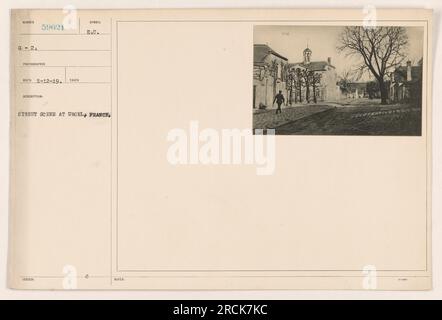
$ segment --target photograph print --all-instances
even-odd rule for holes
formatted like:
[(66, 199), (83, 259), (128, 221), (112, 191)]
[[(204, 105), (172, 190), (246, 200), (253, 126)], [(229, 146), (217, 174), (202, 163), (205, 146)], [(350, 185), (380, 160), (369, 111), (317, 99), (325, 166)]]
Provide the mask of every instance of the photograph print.
[(275, 129), (276, 135), (372, 135), (395, 136), (420, 136), (422, 128), (422, 109), (423, 41), (424, 27), (381, 26), (373, 27), (351, 26), (299, 26), (263, 25), (254, 27), (253, 62), (253, 127), (255, 134), (260, 134), (266, 129)]

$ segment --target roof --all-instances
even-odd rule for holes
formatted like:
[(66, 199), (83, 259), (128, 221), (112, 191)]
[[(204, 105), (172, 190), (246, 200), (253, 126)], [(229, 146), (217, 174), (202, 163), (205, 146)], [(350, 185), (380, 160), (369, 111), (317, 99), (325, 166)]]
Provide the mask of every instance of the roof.
[(298, 65), (309, 69), (313, 71), (324, 71), (326, 70), (326, 66), (331, 66), (329, 67), (336, 68), (332, 65), (331, 65), (326, 61), (313, 61), (307, 64), (304, 64), (304, 62), (289, 64), (292, 66), (294, 66)]
[[(396, 81), (402, 81), (406, 79), (407, 75), (407, 66), (401, 66), (397, 68), (394, 70)], [(412, 66), (411, 69), (411, 74), (412, 80), (416, 80), (421, 78), (422, 76), (422, 66), (420, 65), (418, 66)]]
[(265, 44), (255, 44), (254, 47), (254, 63), (263, 63), (266, 57), (270, 54), (272, 54), (286, 61), (288, 61), (288, 59), (275, 51), (267, 45)]

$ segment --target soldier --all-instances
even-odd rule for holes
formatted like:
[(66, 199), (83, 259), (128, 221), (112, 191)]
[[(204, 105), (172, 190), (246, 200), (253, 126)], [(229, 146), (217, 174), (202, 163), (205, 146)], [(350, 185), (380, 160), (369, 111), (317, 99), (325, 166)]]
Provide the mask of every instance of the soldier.
[(276, 114), (281, 113), (282, 113), (281, 106), (282, 103), (285, 102), (285, 99), (283, 95), (281, 89), (277, 95), (276, 95), (274, 99), (273, 104), (276, 102), (278, 106), (277, 111), (276, 109)]

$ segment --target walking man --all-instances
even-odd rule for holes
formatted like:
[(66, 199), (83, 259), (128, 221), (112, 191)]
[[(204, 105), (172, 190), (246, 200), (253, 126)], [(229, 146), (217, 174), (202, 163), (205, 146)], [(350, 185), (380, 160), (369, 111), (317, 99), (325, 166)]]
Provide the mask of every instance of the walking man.
[(276, 109), (276, 114), (281, 113), (282, 113), (281, 106), (284, 101), (285, 103), (285, 99), (283, 95), (281, 89), (277, 95), (276, 95), (274, 99), (273, 104), (276, 102), (278, 106), (277, 111)]

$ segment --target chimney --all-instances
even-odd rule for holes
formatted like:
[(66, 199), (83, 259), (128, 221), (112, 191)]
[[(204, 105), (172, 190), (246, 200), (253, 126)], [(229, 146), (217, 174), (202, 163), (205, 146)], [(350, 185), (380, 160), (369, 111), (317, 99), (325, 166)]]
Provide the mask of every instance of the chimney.
[(328, 57), (327, 60), (328, 64), (331, 65), (331, 57)]
[(407, 74), (406, 79), (407, 81), (411, 81), (412, 80), (411, 67), (411, 62), (409, 59), (407, 62)]

